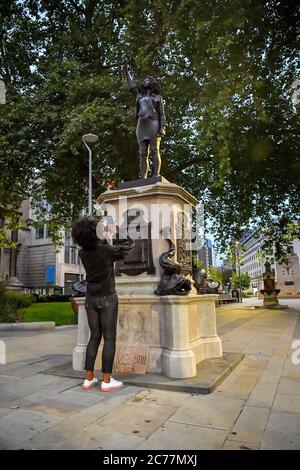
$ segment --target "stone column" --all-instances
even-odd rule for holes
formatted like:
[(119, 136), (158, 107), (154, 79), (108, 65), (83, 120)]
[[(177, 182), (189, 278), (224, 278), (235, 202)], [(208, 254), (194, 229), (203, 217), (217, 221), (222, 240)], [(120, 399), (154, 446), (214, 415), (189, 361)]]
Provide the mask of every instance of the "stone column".
[(76, 298), (76, 302), (78, 306), (78, 336), (77, 343), (73, 351), (73, 369), (79, 371), (85, 370), (85, 363), (86, 349), (89, 338), (90, 332), (87, 320), (86, 312), (85, 307), (85, 298)]
[(7, 286), (8, 290), (17, 291), (22, 292), (24, 287), (22, 282), (17, 278), (17, 270), (18, 248), (18, 230), (13, 230), (11, 233), (11, 241), (17, 244), (16, 248), (10, 248), (9, 269), (9, 278), (7, 282)]
[(162, 343), (163, 350), (162, 357), (162, 373), (171, 378), (186, 378), (196, 376), (196, 358), (189, 346), (189, 305), (184, 298), (174, 295), (163, 297), (161, 300), (165, 307), (163, 315), (164, 317), (164, 330), (165, 334)]

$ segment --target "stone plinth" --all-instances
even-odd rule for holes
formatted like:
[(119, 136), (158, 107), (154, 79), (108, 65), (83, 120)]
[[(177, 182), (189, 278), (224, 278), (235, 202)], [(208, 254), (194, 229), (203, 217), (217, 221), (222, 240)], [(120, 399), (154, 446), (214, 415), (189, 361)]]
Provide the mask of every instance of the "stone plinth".
[[(216, 331), (215, 305), (218, 295), (198, 295), (194, 285), (189, 295), (178, 295), (156, 296), (154, 292), (160, 281), (162, 270), (159, 263), (160, 254), (169, 250), (168, 237), (173, 240), (175, 248), (174, 260), (178, 261), (182, 269), (182, 274), (192, 280), (191, 231), (191, 209), (197, 204), (197, 200), (182, 188), (160, 177), (146, 182), (131, 182), (121, 189), (104, 192), (97, 201), (106, 215), (113, 219), (120, 231), (129, 231), (129, 236), (135, 239), (135, 247), (124, 260), (115, 264), (116, 286), (119, 299), (119, 311), (117, 333), (117, 343), (133, 346), (149, 346), (149, 354), (147, 372), (152, 373), (163, 374), (171, 378), (187, 378), (196, 376), (196, 365), (205, 359), (222, 357), (222, 345)], [(89, 336), (89, 332), (83, 299), (76, 299), (79, 306), (78, 341), (73, 353), (73, 366), (75, 370), (84, 370), (85, 351)], [(97, 357), (95, 368), (101, 368), (101, 348)], [(130, 231), (135, 228), (135, 237)]]
[(10, 277), (7, 282), (7, 290), (19, 293), (23, 293), (24, 291), (24, 287), (22, 282), (16, 277)]
[[(117, 343), (124, 343), (132, 345), (150, 345), (150, 353), (146, 372), (161, 373), (172, 378), (184, 378), (196, 376), (196, 365), (204, 359), (222, 357), (222, 345), (216, 331), (215, 304), (217, 295), (208, 295), (170, 296), (160, 297), (153, 295), (119, 295), (119, 311), (117, 331)], [(89, 336), (89, 332), (83, 298), (76, 298), (79, 308), (78, 331), (78, 342), (73, 353), (73, 370), (84, 370), (85, 352)], [(101, 368), (101, 347), (96, 362), (96, 369)]]
[[(102, 206), (102, 210), (112, 217), (115, 223), (120, 227), (124, 226), (125, 219), (124, 216), (128, 210), (132, 214), (139, 214), (136, 218), (136, 225), (139, 224), (144, 227), (141, 231), (141, 236), (144, 236), (150, 223), (149, 231), (150, 245), (150, 256), (153, 261), (153, 269), (148, 270), (146, 269), (138, 275), (133, 275), (140, 290), (140, 282), (146, 290), (141, 293), (154, 292), (157, 285), (156, 281), (149, 290), (144, 282), (147, 277), (151, 285), (153, 278), (160, 278), (161, 273), (161, 269), (159, 265), (159, 257), (163, 251), (168, 250), (168, 244), (165, 237), (162, 232), (165, 227), (169, 227), (170, 231), (170, 237), (176, 242), (176, 251), (174, 259), (182, 264), (184, 275), (191, 268), (191, 264), (190, 245), (190, 239), (191, 235), (189, 231), (191, 210), (197, 203), (197, 200), (184, 189), (175, 184), (169, 183), (163, 181), (152, 184), (104, 192), (98, 199), (98, 204)], [(119, 293), (128, 294), (129, 285), (117, 279), (120, 286)], [(122, 277), (127, 276), (123, 272)]]
[(279, 306), (278, 295), (280, 291), (279, 289), (276, 289), (271, 292), (267, 292), (263, 290), (259, 291), (263, 294), (263, 304), (264, 308), (271, 308)]

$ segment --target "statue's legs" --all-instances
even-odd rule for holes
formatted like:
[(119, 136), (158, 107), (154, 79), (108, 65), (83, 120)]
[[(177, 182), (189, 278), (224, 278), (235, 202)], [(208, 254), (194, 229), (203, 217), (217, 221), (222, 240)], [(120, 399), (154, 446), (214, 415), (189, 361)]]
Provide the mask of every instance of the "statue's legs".
[(152, 156), (153, 167), (153, 171), (152, 173), (154, 177), (156, 177), (160, 175), (161, 164), (160, 149), (160, 145), (161, 137), (159, 136), (150, 141), (151, 152)]
[(148, 141), (144, 141), (140, 143), (139, 153), (140, 151), (140, 178), (142, 179), (146, 179), (148, 175), (149, 169), (149, 152), (150, 150)]

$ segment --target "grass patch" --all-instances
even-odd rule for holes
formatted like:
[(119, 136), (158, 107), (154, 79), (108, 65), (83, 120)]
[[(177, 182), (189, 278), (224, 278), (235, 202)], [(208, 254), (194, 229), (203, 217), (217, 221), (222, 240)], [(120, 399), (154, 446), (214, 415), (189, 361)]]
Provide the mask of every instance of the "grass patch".
[(57, 326), (73, 324), (74, 322), (74, 314), (71, 306), (69, 302), (47, 302), (43, 303), (35, 303), (27, 308), (22, 309), (22, 320), (26, 322), (33, 322), (54, 321)]

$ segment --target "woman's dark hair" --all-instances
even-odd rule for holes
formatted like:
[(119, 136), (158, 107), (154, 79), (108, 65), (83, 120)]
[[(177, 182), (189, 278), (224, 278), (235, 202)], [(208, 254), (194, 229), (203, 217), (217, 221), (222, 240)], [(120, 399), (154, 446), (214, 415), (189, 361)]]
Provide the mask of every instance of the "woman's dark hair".
[(158, 96), (161, 92), (160, 84), (159, 81), (154, 78), (150, 76), (151, 77), (146, 77), (149, 79), (149, 83), (146, 87), (144, 81), (141, 84), (138, 88), (140, 94), (146, 94), (148, 88), (150, 91), (150, 93), (158, 94)]
[(86, 218), (81, 218), (75, 221), (73, 225), (71, 234), (74, 242), (81, 247), (86, 250), (90, 250), (96, 247), (99, 242), (99, 239), (96, 232), (97, 225), (97, 221), (91, 218), (85, 217)]

